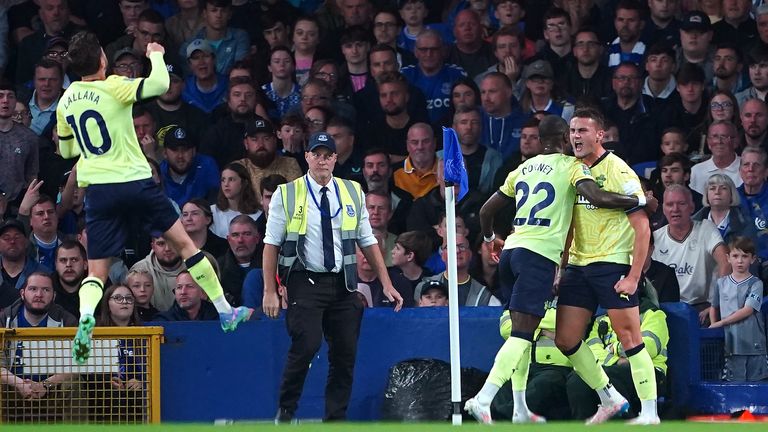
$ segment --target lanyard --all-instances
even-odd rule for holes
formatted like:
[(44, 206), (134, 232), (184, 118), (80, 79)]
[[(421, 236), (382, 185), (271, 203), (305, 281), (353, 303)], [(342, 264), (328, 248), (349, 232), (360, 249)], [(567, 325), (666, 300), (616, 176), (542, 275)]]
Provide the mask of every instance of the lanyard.
[(330, 214), (323, 211), (316, 198), (313, 192), (309, 181), (307, 177), (305, 177), (305, 181), (309, 192), (311, 197), (312, 197), (313, 201), (317, 208), (320, 212), (322, 217), (326, 217), (332, 219), (338, 216), (341, 210), (342, 206), (339, 190), (338, 184), (334, 181), (333, 182), (336, 191), (337, 197), (339, 203), (339, 207), (335, 213), (332, 217)]

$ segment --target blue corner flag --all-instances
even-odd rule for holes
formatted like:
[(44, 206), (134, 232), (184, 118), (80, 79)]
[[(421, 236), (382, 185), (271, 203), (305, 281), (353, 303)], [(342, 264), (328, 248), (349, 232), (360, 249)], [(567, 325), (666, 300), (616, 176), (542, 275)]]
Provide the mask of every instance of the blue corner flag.
[(468, 177), (461, 150), (456, 133), (452, 128), (443, 127), (443, 144), (444, 166), (444, 177), (446, 182), (452, 182), (459, 185), (459, 192), (456, 201), (460, 201), (469, 191), (468, 181)]

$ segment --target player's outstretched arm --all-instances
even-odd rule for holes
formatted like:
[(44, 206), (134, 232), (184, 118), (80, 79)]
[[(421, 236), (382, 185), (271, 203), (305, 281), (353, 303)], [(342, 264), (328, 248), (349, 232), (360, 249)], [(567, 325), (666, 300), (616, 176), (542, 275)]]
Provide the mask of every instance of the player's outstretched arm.
[(166, 65), (163, 58), (165, 51), (162, 45), (152, 42), (148, 44), (146, 53), (151, 63), (151, 71), (149, 76), (144, 80), (138, 100), (144, 100), (164, 94), (169, 89), (170, 80)]
[(593, 205), (601, 208), (616, 209), (629, 209), (637, 207), (641, 204), (637, 196), (629, 195), (625, 195), (603, 191), (594, 180), (582, 180), (576, 186), (578, 193), (585, 197)]

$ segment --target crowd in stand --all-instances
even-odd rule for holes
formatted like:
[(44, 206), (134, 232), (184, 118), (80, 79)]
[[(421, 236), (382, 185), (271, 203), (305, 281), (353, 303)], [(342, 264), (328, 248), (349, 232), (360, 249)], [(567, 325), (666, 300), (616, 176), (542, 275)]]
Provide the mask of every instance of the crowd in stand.
[[(460, 306), (501, 305), (494, 259), (480, 246), (479, 209), (515, 167), (541, 152), (538, 124), (543, 115), (558, 115), (569, 121), (577, 105), (598, 106), (609, 121), (605, 146), (631, 164), (660, 203), (651, 220), (655, 243), (645, 271), (661, 302), (685, 302), (699, 310), (701, 325), (717, 324), (719, 317), (710, 307), (717, 278), (731, 273), (727, 245), (738, 236), (749, 237), (757, 246), (753, 274), (768, 279), (768, 196), (766, 156), (768, 138), (768, 5), (756, 0), (325, 0), (10, 0), (0, 5), (0, 68), (0, 205), (5, 220), (0, 227), (0, 306), (7, 323), (56, 326), (79, 314), (77, 290), (87, 271), (83, 195), (73, 161), (57, 155), (56, 111), (63, 89), (79, 78), (67, 69), (68, 40), (82, 28), (95, 32), (105, 49), (110, 72), (134, 80), (149, 75), (146, 44), (157, 41), (165, 47), (170, 86), (166, 93), (133, 109), (136, 137), (191, 238), (217, 265), (227, 300), (234, 306), (261, 307), (263, 286), (261, 251), (271, 197), (277, 186), (307, 173), (304, 147), (310, 134), (325, 130), (337, 144), (335, 176), (361, 182), (372, 227), (390, 270), (390, 278), (409, 306), (447, 306), (447, 257), (441, 125), (457, 130), (471, 189), (457, 205), (457, 279)], [(102, 319), (120, 326), (144, 321), (217, 319), (215, 310), (161, 235), (136, 224), (122, 256), (115, 257), (109, 276), (118, 293), (104, 298)], [(358, 252), (359, 290), (368, 307), (390, 306), (371, 267)], [(41, 272), (52, 274), (53, 298), (18, 295)], [(496, 234), (510, 233), (512, 208), (497, 220)], [(13, 313), (46, 314), (50, 318), (13, 320)], [(135, 315), (110, 304), (135, 306)]]

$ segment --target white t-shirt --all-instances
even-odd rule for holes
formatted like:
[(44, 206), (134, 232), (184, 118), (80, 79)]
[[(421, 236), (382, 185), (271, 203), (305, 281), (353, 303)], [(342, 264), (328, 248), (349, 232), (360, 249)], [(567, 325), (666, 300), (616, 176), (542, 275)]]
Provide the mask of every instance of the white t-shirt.
[[(209, 229), (211, 232), (219, 237), (226, 239), (228, 234), (230, 221), (242, 213), (230, 209), (226, 210), (220, 210), (215, 204), (210, 206), (213, 221)], [(255, 213), (249, 215), (255, 222), (263, 212), (260, 210)]]
[(673, 239), (669, 234), (669, 227), (665, 226), (653, 232), (655, 245), (652, 258), (669, 266), (675, 271), (680, 288), (680, 301), (693, 305), (710, 301), (711, 286), (716, 282), (717, 264), (713, 256), (714, 249), (724, 242), (716, 226), (709, 220), (693, 221), (692, 230), (682, 242)]

